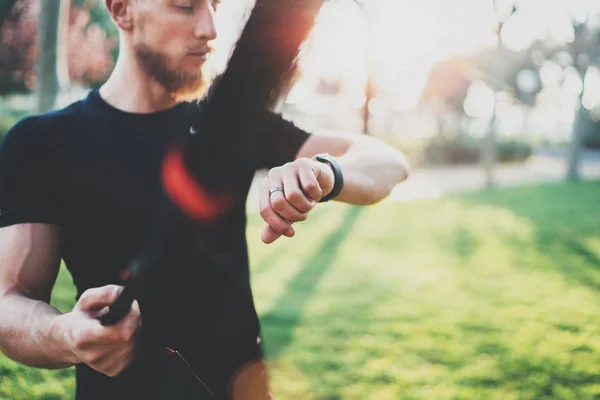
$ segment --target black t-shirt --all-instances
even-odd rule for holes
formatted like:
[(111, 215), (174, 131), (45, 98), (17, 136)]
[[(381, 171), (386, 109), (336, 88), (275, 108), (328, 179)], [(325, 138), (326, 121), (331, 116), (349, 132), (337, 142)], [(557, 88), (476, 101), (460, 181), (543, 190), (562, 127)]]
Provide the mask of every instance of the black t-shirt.
[[(76, 286), (78, 297), (87, 289), (119, 282), (119, 273), (142, 249), (162, 194), (160, 182), (160, 166), (169, 144), (180, 135), (187, 135), (197, 107), (195, 103), (181, 103), (167, 110), (150, 114), (137, 114), (120, 111), (106, 103), (96, 89), (84, 99), (56, 112), (24, 118), (8, 133), (0, 148), (0, 227), (21, 223), (47, 223), (61, 226), (64, 236), (61, 254)], [(173, 267), (173, 282), (166, 282), (164, 303), (173, 309), (165, 323), (173, 333), (168, 344), (180, 351), (192, 365), (196, 374), (220, 397), (224, 397), (226, 380), (236, 368), (259, 355), (256, 344), (259, 326), (250, 291), (247, 244), (245, 236), (246, 214), (244, 201), (240, 201), (214, 232), (210, 243), (238, 269), (243, 282), (248, 288), (245, 292), (205, 265), (202, 257), (187, 256)], [(149, 398), (154, 397), (167, 386), (150, 372), (152, 361), (137, 361), (121, 378), (109, 378), (82, 364), (77, 365), (77, 399)], [(242, 172), (247, 177), (241, 190), (247, 194), (255, 170), (274, 167), (292, 161), (309, 134), (274, 114), (266, 113), (262, 130), (247, 132), (254, 138), (247, 150), (256, 160), (254, 167)]]

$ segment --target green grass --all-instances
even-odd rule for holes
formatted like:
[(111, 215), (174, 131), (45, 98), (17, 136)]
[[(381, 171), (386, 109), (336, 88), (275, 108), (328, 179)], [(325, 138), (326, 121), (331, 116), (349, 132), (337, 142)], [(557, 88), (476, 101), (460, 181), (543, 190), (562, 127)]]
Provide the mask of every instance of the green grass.
[[(600, 181), (502, 190), (408, 203), (388, 203), (365, 208), (328, 204), (315, 209), (307, 222), (297, 225), (297, 236), (268, 246), (260, 243), (261, 220), (257, 215), (250, 218), (249, 234), (254, 292), (263, 327), (263, 339), (270, 362), (273, 388), (278, 399), (591, 399), (600, 399), (600, 191)], [(71, 372), (26, 369), (0, 357), (0, 395), (10, 399), (67, 398), (73, 387)], [(72, 293), (67, 276), (62, 276), (54, 298), (64, 310), (71, 305)]]

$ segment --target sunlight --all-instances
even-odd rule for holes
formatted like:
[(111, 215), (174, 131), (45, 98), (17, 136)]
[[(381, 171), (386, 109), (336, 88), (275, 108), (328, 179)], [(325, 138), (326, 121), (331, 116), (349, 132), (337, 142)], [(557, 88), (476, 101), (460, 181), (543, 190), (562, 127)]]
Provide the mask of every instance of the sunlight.
[(434, 19), (419, 7), (408, 1), (396, 0), (384, 0), (378, 3), (376, 8), (364, 12), (350, 1), (338, 0), (326, 4), (320, 14), (311, 39), (301, 60), (303, 75), (302, 80), (290, 95), (290, 100), (294, 102), (313, 101), (308, 99), (311, 94), (309, 87), (314, 87), (319, 79), (341, 82), (343, 88), (341, 101), (347, 105), (360, 106), (359, 97), (356, 92), (363, 89), (369, 69), (371, 69), (376, 86), (386, 92), (394, 94), (394, 103), (398, 108), (407, 109), (415, 105), (425, 83), (428, 70), (437, 57), (441, 34)]
[(375, 73), (382, 82), (384, 86), (392, 82), (402, 70), (408, 70), (414, 68), (425, 68), (435, 60), (439, 48), (441, 32), (432, 16), (424, 11), (419, 7), (408, 1), (396, 0), (385, 0), (381, 6), (373, 14), (373, 50)]
[(441, 42), (441, 32), (438, 25), (433, 17), (413, 2), (397, 0), (385, 0), (373, 15), (373, 49), (373, 73), (376, 84), (390, 94), (394, 93), (394, 104), (395, 108), (406, 110), (415, 106), (426, 82), (428, 72), (431, 66), (437, 59)]
[(366, 64), (368, 47), (367, 26), (367, 20), (359, 8), (350, 2), (342, 1), (332, 1), (325, 4), (318, 18), (304, 57), (301, 61), (306, 75), (316, 77), (324, 77), (328, 79), (341, 79), (346, 82), (355, 83), (363, 81), (366, 70)]
[[(364, 90), (367, 77), (371, 72), (377, 94), (382, 96), (389, 109), (404, 111), (412, 109), (417, 105), (431, 68), (436, 63), (457, 55), (467, 56), (480, 49), (498, 45), (494, 30), (496, 16), (492, 0), (455, 0), (451, 2), (438, 0), (370, 0), (365, 3), (368, 7), (363, 11), (353, 0), (331, 0), (326, 2), (318, 17), (313, 31), (302, 52), (299, 63), (301, 75), (286, 101), (307, 111), (318, 112), (332, 107), (336, 109), (357, 109), (363, 106), (365, 99)], [(593, 0), (581, 0), (548, 2), (544, 0), (520, 1), (518, 12), (505, 24), (502, 37), (506, 48), (515, 51), (522, 51), (539, 37), (547, 37), (562, 44), (572, 39), (573, 31), (569, 18), (583, 18), (599, 7)], [(220, 48), (229, 49), (236, 38), (245, 12), (239, 4), (251, 5), (254, 0), (238, 0), (223, 3), (217, 21), (222, 28), (219, 40)], [(471, 96), (468, 113), (481, 114), (476, 97)], [(329, 86), (339, 88), (340, 92), (333, 98), (317, 89)], [(227, 51), (217, 53), (214, 61), (220, 66), (225, 66)], [(550, 81), (551, 65), (542, 68), (542, 81)], [(545, 10), (543, 14), (538, 13), (541, 8)]]

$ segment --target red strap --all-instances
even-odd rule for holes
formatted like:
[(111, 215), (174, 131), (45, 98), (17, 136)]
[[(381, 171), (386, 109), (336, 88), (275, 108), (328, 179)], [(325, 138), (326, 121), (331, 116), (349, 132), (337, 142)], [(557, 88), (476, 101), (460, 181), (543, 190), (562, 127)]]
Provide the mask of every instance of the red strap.
[(228, 209), (231, 202), (227, 196), (221, 195), (211, 195), (190, 173), (184, 165), (182, 154), (179, 150), (173, 150), (168, 153), (163, 163), (162, 176), (162, 180), (163, 186), (172, 201), (187, 215), (192, 218), (205, 222), (209, 222), (218, 218)]

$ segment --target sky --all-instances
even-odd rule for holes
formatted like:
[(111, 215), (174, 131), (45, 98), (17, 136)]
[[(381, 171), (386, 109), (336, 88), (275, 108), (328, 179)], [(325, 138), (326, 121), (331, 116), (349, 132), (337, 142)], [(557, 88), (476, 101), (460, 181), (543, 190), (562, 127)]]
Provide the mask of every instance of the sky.
[[(413, 110), (425, 85), (429, 71), (434, 64), (455, 55), (468, 55), (479, 49), (498, 45), (495, 31), (499, 18), (505, 20), (502, 39), (508, 48), (515, 51), (523, 50), (538, 38), (550, 38), (560, 44), (573, 39), (572, 18), (582, 20), (597, 14), (600, 9), (600, 0), (514, 0), (518, 11), (507, 20), (508, 11), (512, 8), (513, 0), (497, 0), (497, 9), (493, 0), (366, 0), (366, 7), (360, 8), (354, 0), (329, 0), (320, 12), (314, 31), (303, 52), (300, 62), (303, 75), (286, 100), (306, 112), (320, 112), (330, 107), (357, 108), (364, 104), (364, 83), (370, 66), (377, 84), (386, 91), (386, 100), (377, 102), (395, 110)], [(253, 0), (233, 0), (223, 2), (217, 16), (221, 46), (226, 48), (234, 43), (238, 31), (233, 26), (240, 26), (244, 13), (239, 4), (252, 4)], [(561, 111), (560, 121), (565, 126), (572, 122), (573, 112), (570, 102), (556, 99), (565, 97), (563, 91), (551, 88), (542, 100), (547, 108), (538, 114), (541, 122)], [(317, 83), (322, 77), (342, 80), (345, 92), (334, 102), (314, 95)], [(494, 104), (486, 87), (475, 86), (466, 112), (482, 115), (486, 114), (485, 103)], [(504, 114), (514, 121), (519, 120), (518, 111), (507, 105)], [(600, 86), (600, 73), (596, 73), (591, 81), (596, 89)], [(588, 103), (600, 104), (600, 95), (586, 97)], [(552, 76), (551, 65), (544, 74)], [(582, 86), (574, 80), (570, 87)]]
[[(408, 109), (415, 105), (425, 84), (428, 72), (434, 63), (455, 55), (467, 55), (483, 47), (494, 47), (497, 42), (494, 30), (499, 18), (492, 0), (370, 0), (366, 11), (361, 11), (352, 0), (331, 0), (323, 9), (314, 32), (315, 40), (303, 63), (305, 70), (305, 85), (321, 76), (342, 77), (350, 88), (354, 86), (360, 91), (368, 69), (370, 55), (373, 60), (373, 72), (379, 84), (392, 92), (392, 100), (399, 109)], [(582, 18), (600, 9), (600, 2), (592, 0), (523, 0), (518, 2), (518, 10), (507, 22), (504, 28), (503, 39), (506, 46), (515, 51), (523, 50), (538, 37), (550, 37), (560, 43), (572, 40), (571, 16)], [(498, 0), (501, 11), (503, 5), (511, 6), (507, 1)], [(302, 93), (296, 93), (297, 97), (302, 97)]]

